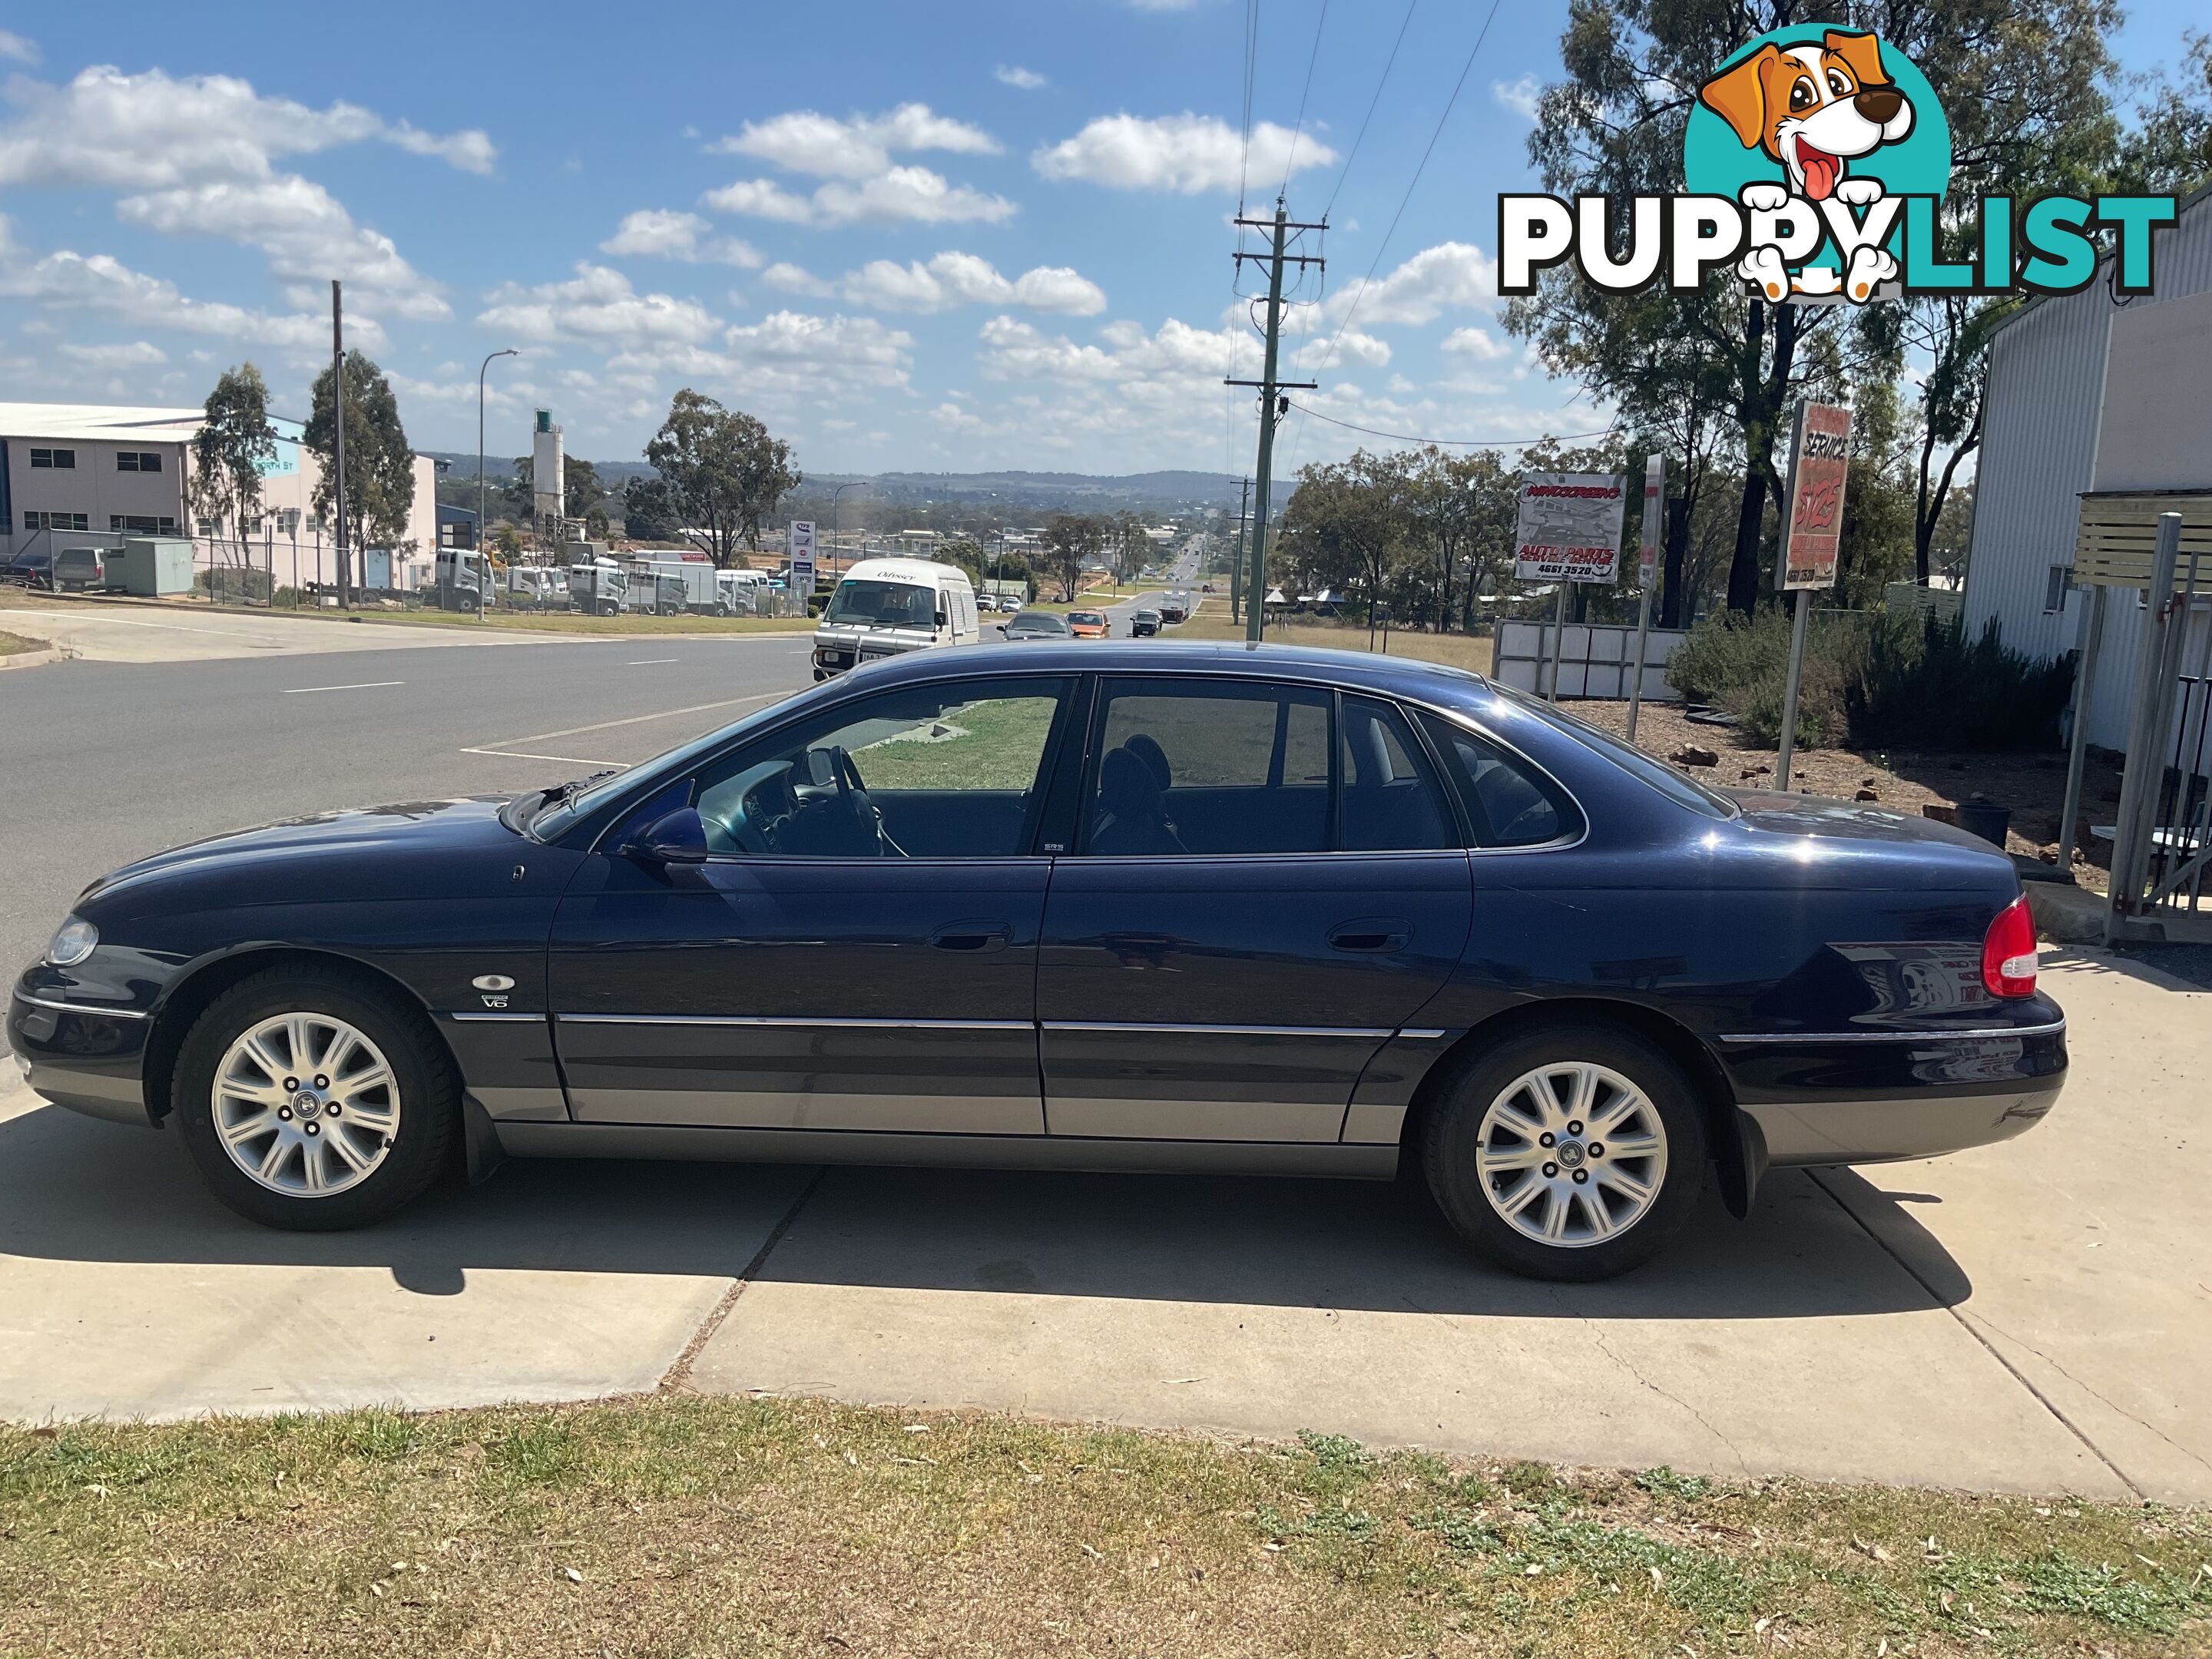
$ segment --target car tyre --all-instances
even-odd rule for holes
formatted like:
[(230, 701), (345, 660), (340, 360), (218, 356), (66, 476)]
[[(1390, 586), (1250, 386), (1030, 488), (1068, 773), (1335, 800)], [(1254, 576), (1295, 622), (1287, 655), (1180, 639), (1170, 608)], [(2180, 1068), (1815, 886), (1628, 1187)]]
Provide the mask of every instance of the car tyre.
[(1419, 1152), (1426, 1185), (1443, 1215), (1467, 1244), (1497, 1265), (1532, 1278), (1566, 1281), (1602, 1280), (1631, 1271), (1654, 1257), (1693, 1214), (1705, 1183), (1707, 1157), (1705, 1118), (1694, 1090), (1678, 1066), (1654, 1042), (1626, 1029), (1595, 1023), (1563, 1023), (1518, 1034), (1472, 1058), (1422, 1122)]
[[(202, 1178), (218, 1200), (245, 1218), (271, 1227), (303, 1231), (342, 1231), (380, 1220), (418, 1198), (453, 1162), (459, 1130), (460, 1079), (422, 1011), (386, 987), (326, 969), (287, 965), (253, 975), (221, 994), (194, 1022), (180, 1047), (172, 1080), (173, 1115)], [(223, 1111), (235, 1139), (255, 1106), (228, 1091), (219, 1108), (215, 1087), (219, 1066), (231, 1066), (232, 1089), (240, 1069), (255, 1079), (275, 1069), (241, 1057), (252, 1034), (299, 1020), (308, 1033), (304, 1052), (333, 1052), (328, 1042), (340, 1029), (355, 1034), (358, 1046), (341, 1062), (358, 1077), (374, 1078), (373, 1061), (387, 1069), (391, 1082), (353, 1097), (355, 1118), (327, 1117), (319, 1127), (370, 1165), (362, 1173), (349, 1166), (333, 1138), (301, 1142), (306, 1127), (295, 1116), (283, 1125), (296, 1146), (276, 1173), (286, 1187), (298, 1187), (310, 1155), (345, 1183), (319, 1193), (278, 1189), (250, 1174), (226, 1146), (216, 1113)], [(279, 1038), (257, 1051), (289, 1062), (299, 1048)], [(266, 1138), (244, 1143), (245, 1157), (260, 1158), (281, 1136), (273, 1127)], [(372, 1114), (386, 1110), (396, 1121), (389, 1136), (364, 1127)], [(344, 1098), (349, 1079), (340, 1075), (325, 1097)], [(312, 1088), (318, 1079), (302, 1072), (297, 1081)]]

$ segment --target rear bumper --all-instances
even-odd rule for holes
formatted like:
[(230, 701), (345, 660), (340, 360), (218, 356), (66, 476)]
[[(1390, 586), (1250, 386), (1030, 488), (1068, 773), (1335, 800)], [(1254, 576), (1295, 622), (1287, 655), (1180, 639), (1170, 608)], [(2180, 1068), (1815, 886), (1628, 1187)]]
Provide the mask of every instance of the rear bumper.
[(2063, 1018), (2039, 1025), (1952, 1033), (1852, 1033), (1846, 1036), (1728, 1039), (1719, 1051), (1740, 1108), (1760, 1128), (1772, 1166), (1808, 1166), (1886, 1162), (1931, 1157), (2010, 1139), (2030, 1129), (2051, 1111), (2063, 1085), (2068, 1064)]

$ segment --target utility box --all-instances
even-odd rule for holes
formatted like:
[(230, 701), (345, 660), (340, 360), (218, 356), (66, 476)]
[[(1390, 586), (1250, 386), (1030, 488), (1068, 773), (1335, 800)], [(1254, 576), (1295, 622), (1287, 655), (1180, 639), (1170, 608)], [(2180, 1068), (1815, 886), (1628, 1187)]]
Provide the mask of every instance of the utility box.
[(106, 566), (109, 586), (133, 595), (157, 596), (192, 592), (194, 580), (192, 542), (185, 538), (131, 538), (106, 555)]

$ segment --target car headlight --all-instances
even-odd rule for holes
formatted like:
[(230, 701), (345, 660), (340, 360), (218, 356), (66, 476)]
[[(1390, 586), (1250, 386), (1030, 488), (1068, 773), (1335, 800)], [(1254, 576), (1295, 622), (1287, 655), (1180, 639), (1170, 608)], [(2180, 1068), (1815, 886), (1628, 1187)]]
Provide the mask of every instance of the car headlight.
[(52, 938), (43, 959), (52, 966), (68, 967), (81, 963), (91, 955), (100, 941), (97, 927), (89, 921), (73, 916), (67, 920)]

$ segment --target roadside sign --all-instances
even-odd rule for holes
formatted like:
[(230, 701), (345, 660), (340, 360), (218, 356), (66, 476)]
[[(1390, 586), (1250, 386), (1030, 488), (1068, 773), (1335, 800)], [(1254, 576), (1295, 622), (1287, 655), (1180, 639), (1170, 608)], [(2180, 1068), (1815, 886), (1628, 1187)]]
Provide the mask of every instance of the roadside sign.
[(1638, 586), (1646, 594), (1656, 587), (1665, 464), (1664, 457), (1655, 453), (1648, 459), (1644, 493), (1638, 568)]
[(792, 520), (787, 525), (787, 548), (791, 568), (789, 581), (790, 590), (799, 594), (811, 594), (816, 583), (815, 526), (813, 521)]
[(1834, 584), (1845, 492), (1851, 417), (1848, 408), (1800, 401), (1794, 426), (1787, 507), (1788, 527), (1778, 586), (1783, 591), (1826, 589)]
[(1529, 473), (1523, 475), (1518, 497), (1515, 575), (1518, 580), (1610, 583), (1617, 579), (1626, 503), (1626, 480), (1620, 475)]

